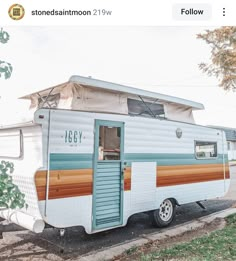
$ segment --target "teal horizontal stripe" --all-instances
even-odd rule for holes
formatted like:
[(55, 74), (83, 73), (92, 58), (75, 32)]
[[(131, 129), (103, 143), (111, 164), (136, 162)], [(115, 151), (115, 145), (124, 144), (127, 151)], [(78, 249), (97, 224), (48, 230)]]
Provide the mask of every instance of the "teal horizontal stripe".
[[(217, 158), (209, 159), (196, 159), (194, 154), (171, 154), (167, 153), (163, 154), (159, 153), (155, 154), (151, 153), (139, 154), (141, 153), (129, 153), (124, 155), (124, 159), (126, 163), (127, 161), (127, 166), (130, 166), (132, 162), (157, 162), (157, 165), (169, 166), (174, 165), (188, 165), (209, 164), (217, 164), (222, 163), (223, 159), (223, 154), (219, 154)], [(227, 160), (226, 157), (225, 160)]]
[[(156, 162), (158, 166), (185, 165), (210, 164), (218, 164), (222, 163), (223, 159), (223, 155), (219, 154), (217, 158), (213, 159), (196, 159), (194, 154), (173, 154), (165, 153), (167, 154), (157, 153), (156, 154), (150, 153), (125, 153), (124, 156), (124, 161), (126, 162), (126, 166), (131, 166), (131, 162)], [(51, 153), (50, 156), (50, 169), (53, 170), (77, 169), (84, 169), (93, 168), (93, 154), (77, 154), (55, 153)], [(225, 161), (228, 162), (228, 157), (225, 153)]]
[(53, 170), (63, 170), (80, 169), (84, 169), (93, 168), (93, 154), (74, 154), (58, 153), (53, 153), (51, 154), (50, 155), (50, 169)]

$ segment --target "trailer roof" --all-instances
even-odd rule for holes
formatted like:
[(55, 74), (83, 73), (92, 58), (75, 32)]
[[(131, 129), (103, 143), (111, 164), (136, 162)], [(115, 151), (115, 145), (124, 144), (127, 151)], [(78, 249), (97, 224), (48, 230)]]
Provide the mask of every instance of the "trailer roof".
[(226, 136), (226, 140), (228, 141), (232, 141), (236, 142), (236, 128), (232, 128), (220, 126), (215, 126), (209, 125), (209, 127), (216, 129), (223, 130), (225, 132)]
[(72, 75), (74, 76), (71, 76), (68, 82), (55, 86), (46, 89), (21, 97), (23, 99), (28, 99), (34, 94), (39, 93), (43, 91), (49, 90), (53, 88), (59, 87), (68, 83), (76, 83), (85, 86), (95, 87), (95, 88), (108, 90), (118, 92), (126, 93), (136, 95), (148, 98), (153, 98), (158, 99), (164, 101), (180, 104), (186, 106), (191, 107), (194, 109), (199, 110), (204, 109), (204, 105), (200, 103), (185, 99), (167, 95), (158, 93), (137, 88), (105, 81), (96, 79), (90, 77), (86, 77), (77, 75)]

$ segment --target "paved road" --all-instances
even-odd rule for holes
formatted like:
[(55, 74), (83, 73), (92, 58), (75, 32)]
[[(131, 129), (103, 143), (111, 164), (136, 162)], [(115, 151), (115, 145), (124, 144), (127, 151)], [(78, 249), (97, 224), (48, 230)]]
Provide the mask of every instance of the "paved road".
[[(77, 257), (83, 254), (116, 244), (142, 236), (149, 233), (156, 232), (158, 229), (153, 228), (149, 220), (148, 215), (144, 214), (138, 214), (131, 217), (126, 227), (116, 229), (92, 235), (87, 235), (82, 228), (75, 227), (67, 230), (63, 241), (61, 241), (57, 230), (53, 229), (47, 229), (41, 235), (34, 234), (28, 231), (19, 231), (4, 234), (4, 239), (0, 241), (0, 251), (1, 253), (0, 260), (9, 260), (11, 255), (12, 260), (20, 259), (27, 260), (31, 257), (39, 257), (50, 260), (64, 260), (70, 257)], [(188, 204), (177, 208), (177, 214), (175, 222), (173, 222), (172, 226), (186, 222), (227, 208), (236, 203), (236, 165), (231, 168), (231, 178), (232, 180), (229, 192), (224, 199), (217, 200), (213, 200), (202, 203), (207, 207), (206, 211), (202, 210), (197, 204)], [(61, 256), (60, 251), (63, 248), (66, 252)]]

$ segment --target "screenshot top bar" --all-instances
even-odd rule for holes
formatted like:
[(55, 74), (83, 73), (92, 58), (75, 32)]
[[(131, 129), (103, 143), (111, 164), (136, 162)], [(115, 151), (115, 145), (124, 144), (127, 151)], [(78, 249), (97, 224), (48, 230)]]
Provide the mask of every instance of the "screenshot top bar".
[(23, 1), (15, 2), (7, 0), (0, 2), (0, 20), (2, 25), (79, 25), (142, 25), (147, 26), (154, 25), (210, 25), (214, 26), (223, 25), (235, 25), (236, 21), (236, 2), (233, 0), (221, 0), (201, 1), (197, 0), (193, 1), (178, 1), (134, 0), (123, 1), (113, 0), (87, 0), (53, 1)]

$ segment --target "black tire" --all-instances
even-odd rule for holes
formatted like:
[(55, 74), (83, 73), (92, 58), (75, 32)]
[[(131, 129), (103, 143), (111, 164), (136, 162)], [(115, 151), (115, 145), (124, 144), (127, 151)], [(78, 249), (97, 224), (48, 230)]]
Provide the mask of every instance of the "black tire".
[(175, 216), (176, 212), (176, 205), (173, 199), (165, 199), (161, 204), (159, 209), (156, 210), (151, 213), (152, 222), (155, 227), (160, 227), (158, 228), (166, 227), (172, 222)]

